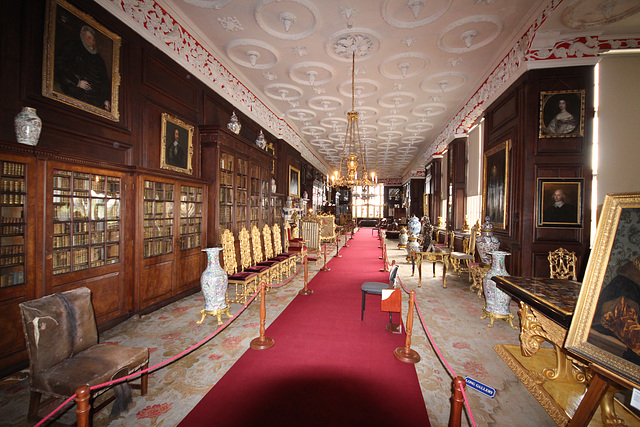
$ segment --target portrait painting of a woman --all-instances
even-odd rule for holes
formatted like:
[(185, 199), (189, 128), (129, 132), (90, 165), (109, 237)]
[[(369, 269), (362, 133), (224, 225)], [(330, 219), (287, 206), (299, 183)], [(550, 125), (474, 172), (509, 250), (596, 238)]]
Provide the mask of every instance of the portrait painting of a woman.
[(584, 104), (584, 90), (577, 91), (541, 92), (540, 117), (540, 130), (539, 137), (543, 138), (562, 137), (572, 137), (583, 136)]

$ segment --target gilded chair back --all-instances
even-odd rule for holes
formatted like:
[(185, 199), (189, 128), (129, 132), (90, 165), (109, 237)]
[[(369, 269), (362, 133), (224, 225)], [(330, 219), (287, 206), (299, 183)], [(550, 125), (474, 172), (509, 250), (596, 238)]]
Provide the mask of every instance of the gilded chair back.
[(251, 251), (250, 240), (250, 236), (248, 230), (243, 226), (239, 233), (240, 251), (240, 257), (242, 270), (252, 266)]
[(289, 223), (286, 219), (284, 222), (283, 229), (284, 234), (283, 245), (284, 252), (288, 252), (289, 246), (289, 240), (291, 237), (291, 228)]
[(563, 248), (560, 248), (549, 252), (548, 258), (550, 265), (550, 278), (577, 280), (576, 269), (576, 257), (575, 252), (571, 252)]
[(313, 215), (302, 217), (301, 222), (301, 236), (303, 240), (307, 243), (307, 248), (311, 251), (315, 251), (319, 249), (320, 245), (320, 222), (317, 216)]
[(272, 237), (271, 228), (266, 223), (263, 228), (263, 233), (262, 231), (263, 236), (264, 246), (264, 255), (265, 259), (270, 259), (274, 257), (274, 254), (272, 242)]
[(320, 243), (329, 242), (333, 242), (336, 240), (336, 236), (335, 229), (336, 229), (335, 222), (335, 216), (328, 214), (318, 216), (320, 223)]
[(223, 255), (224, 269), (228, 275), (232, 275), (238, 272), (235, 245), (235, 240), (233, 235), (229, 229), (225, 229), (222, 234), (222, 239), (221, 237), (223, 251)]
[(262, 249), (262, 244), (261, 239), (260, 232), (255, 224), (251, 229), (251, 243), (253, 254), (253, 259), (255, 265), (265, 260), (264, 259)]
[(277, 255), (283, 253), (282, 243), (282, 239), (279, 226), (276, 222), (272, 227), (273, 240), (274, 252)]

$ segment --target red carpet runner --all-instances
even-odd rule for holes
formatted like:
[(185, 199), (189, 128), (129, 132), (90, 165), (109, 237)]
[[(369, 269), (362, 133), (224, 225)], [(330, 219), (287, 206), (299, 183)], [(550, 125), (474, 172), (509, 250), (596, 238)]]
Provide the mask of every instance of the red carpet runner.
[(350, 247), (341, 249), (342, 258), (334, 258), (329, 263), (331, 271), (318, 273), (308, 285), (315, 293), (308, 296), (297, 296), (267, 330), (265, 335), (275, 340), (275, 345), (269, 350), (248, 350), (183, 420), (181, 426), (387, 426), (395, 425), (430, 426), (414, 366), (396, 360), (392, 351), (404, 346), (405, 334), (390, 334), (384, 329), (389, 320), (388, 313), (380, 312), (380, 296), (368, 295), (364, 320), (360, 321), (361, 294), (360, 285), (366, 281), (388, 281), (388, 273), (378, 272), (382, 265), (377, 239), (369, 229), (361, 229), (349, 243)]

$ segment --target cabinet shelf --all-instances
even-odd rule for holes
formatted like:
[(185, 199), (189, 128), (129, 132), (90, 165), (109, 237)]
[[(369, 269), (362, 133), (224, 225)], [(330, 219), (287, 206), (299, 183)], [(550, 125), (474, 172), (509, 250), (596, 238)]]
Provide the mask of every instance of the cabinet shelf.
[(0, 191), (0, 287), (8, 287), (23, 284), (25, 279), (26, 263), (25, 245), (26, 241), (26, 202), (27, 198), (26, 185), (27, 164), (10, 161), (0, 161), (1, 165), (0, 170), (2, 171)]

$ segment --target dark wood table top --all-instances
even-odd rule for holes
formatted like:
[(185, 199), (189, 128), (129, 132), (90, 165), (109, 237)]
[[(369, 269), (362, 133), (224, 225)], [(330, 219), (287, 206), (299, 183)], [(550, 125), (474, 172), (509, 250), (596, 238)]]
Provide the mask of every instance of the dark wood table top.
[(581, 283), (576, 281), (560, 279), (528, 277), (508, 276), (494, 276), (492, 279), (498, 288), (510, 295), (517, 300), (521, 301), (543, 314), (552, 320), (568, 329), (570, 325), (573, 313), (581, 287)]

